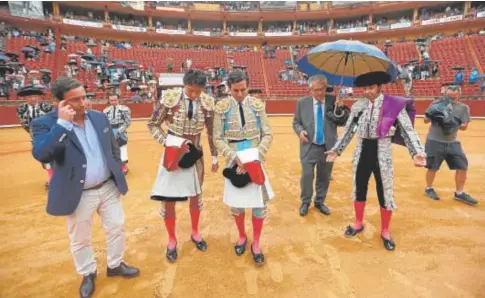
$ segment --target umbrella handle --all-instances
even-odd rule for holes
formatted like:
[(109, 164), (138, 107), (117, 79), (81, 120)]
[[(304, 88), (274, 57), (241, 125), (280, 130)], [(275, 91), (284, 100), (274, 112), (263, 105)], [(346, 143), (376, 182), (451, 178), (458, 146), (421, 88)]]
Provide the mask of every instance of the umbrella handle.
[(342, 112), (339, 114), (337, 114), (337, 106), (338, 108), (337, 101), (341, 100), (340, 99), (340, 96), (338, 96), (334, 105), (334, 109), (333, 113), (335, 116), (335, 117), (339, 118), (343, 116), (344, 116), (345, 111), (343, 109)]
[[(343, 111), (339, 114), (337, 114), (337, 102), (335, 102), (335, 104), (333, 108), (333, 113), (335, 116), (335, 117), (339, 118), (343, 116), (345, 113), (345, 111), (341, 110)], [(339, 100), (338, 97), (337, 100)]]

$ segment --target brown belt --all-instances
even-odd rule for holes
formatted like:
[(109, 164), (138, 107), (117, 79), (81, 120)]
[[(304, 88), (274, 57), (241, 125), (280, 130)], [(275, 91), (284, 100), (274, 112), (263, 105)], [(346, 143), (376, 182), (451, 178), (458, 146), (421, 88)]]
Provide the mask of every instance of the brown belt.
[(111, 180), (111, 177), (109, 178), (103, 182), (90, 188), (86, 189), (82, 190), (84, 191), (91, 190), (97, 190), (99, 189), (110, 180)]

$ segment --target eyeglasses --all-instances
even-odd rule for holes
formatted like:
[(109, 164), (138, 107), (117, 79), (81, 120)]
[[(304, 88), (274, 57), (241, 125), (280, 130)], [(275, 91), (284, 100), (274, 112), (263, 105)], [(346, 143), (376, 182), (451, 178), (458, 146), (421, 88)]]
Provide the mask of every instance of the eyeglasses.
[(325, 88), (314, 89), (310, 89), (311, 92), (322, 92), (326, 90), (326, 86)]

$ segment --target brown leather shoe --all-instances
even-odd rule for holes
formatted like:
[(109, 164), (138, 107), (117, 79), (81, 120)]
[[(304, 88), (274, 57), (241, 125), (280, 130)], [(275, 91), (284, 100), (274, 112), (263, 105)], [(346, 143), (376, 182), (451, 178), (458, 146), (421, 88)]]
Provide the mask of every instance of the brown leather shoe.
[(120, 262), (122, 263), (117, 267), (112, 269), (110, 268), (107, 269), (107, 276), (109, 277), (120, 276), (126, 278), (132, 278), (137, 276), (140, 274), (140, 270), (134, 267), (127, 266), (124, 262)]
[(95, 289), (95, 281), (97, 273), (95, 272), (83, 277), (83, 279), (80, 287), (79, 292), (81, 298), (91, 298), (94, 293)]

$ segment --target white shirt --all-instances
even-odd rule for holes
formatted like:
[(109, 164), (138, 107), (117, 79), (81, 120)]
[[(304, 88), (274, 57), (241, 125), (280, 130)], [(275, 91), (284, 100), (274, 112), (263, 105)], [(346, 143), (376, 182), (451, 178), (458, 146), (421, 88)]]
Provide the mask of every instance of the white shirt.
[(33, 106), (32, 105), (28, 105), (29, 113), (30, 117), (33, 118)]
[[(184, 93), (185, 104), (186, 106), (186, 112), (188, 116), (189, 108), (189, 104), (191, 100), (190, 100), (188, 96)], [(193, 117), (195, 117), (197, 110), (197, 100), (193, 100)]]
[[(235, 99), (233, 100), (236, 102), (238, 111), (239, 113), (239, 121), (241, 129), (243, 129), (242, 122), (241, 113), (240, 115), (239, 108), (239, 102)], [(241, 100), (241, 104), (243, 107), (243, 112), (244, 110), (244, 106), (248, 105), (247, 104), (247, 100), (246, 102), (247, 96), (242, 102)], [(246, 121), (247, 121), (246, 117), (245, 120)]]
[[(186, 106), (186, 112), (188, 116), (189, 106), (189, 102), (191, 101), (185, 93), (183, 94)], [(197, 100), (193, 100), (193, 117), (197, 117), (196, 116), (197, 108)], [(217, 156), (212, 156), (212, 164), (214, 165), (218, 163), (218, 161)], [(193, 119), (195, 118), (191, 118)]]
[[(317, 143), (316, 139), (317, 135), (317, 126), (318, 108), (318, 103), (320, 103), (320, 101), (319, 101), (314, 98), (313, 99), (314, 120), (314, 136), (313, 143)], [(323, 114), (322, 112), (323, 119), (322, 117), (322, 123), (324, 123), (325, 117), (325, 100), (324, 98), (321, 102)]]

